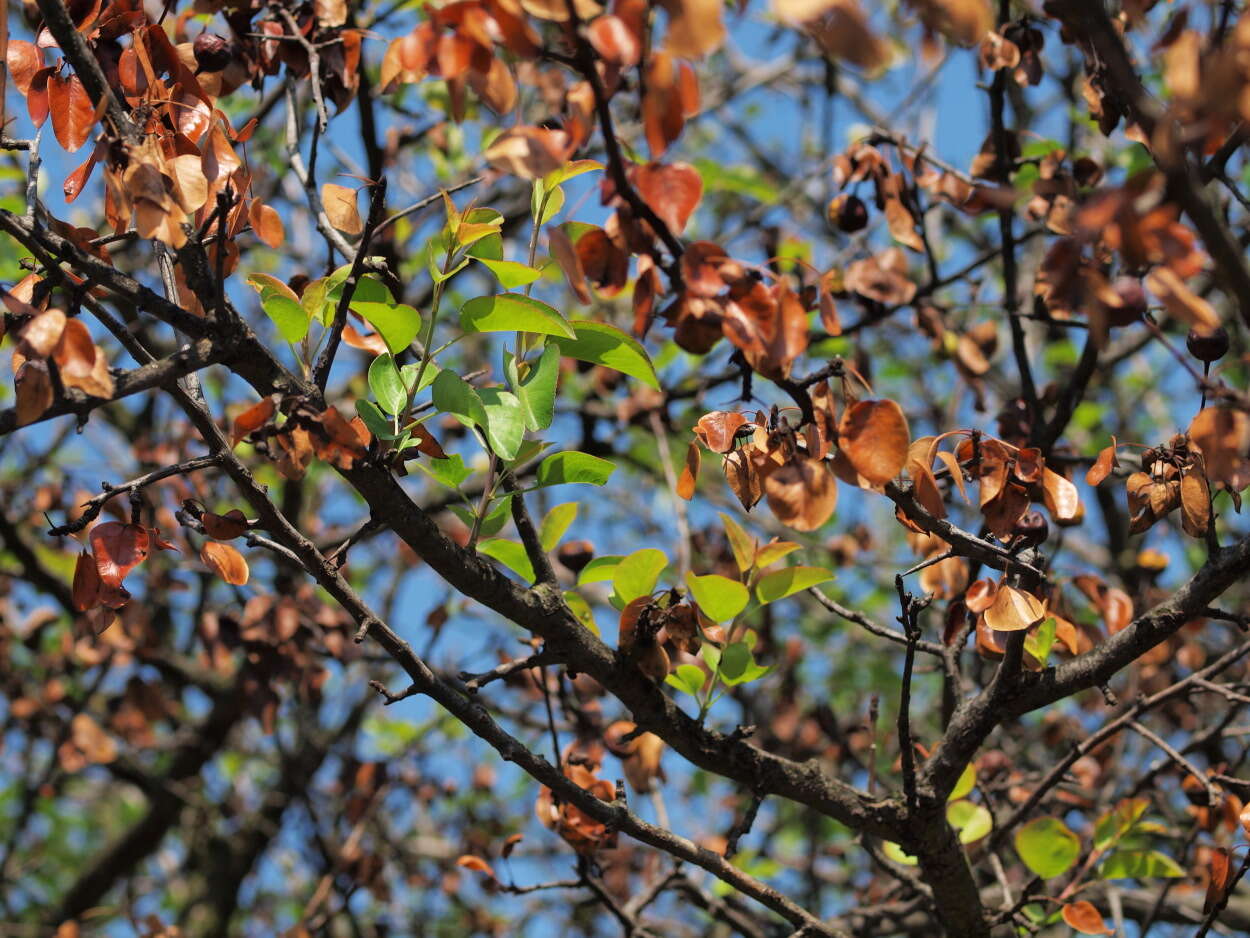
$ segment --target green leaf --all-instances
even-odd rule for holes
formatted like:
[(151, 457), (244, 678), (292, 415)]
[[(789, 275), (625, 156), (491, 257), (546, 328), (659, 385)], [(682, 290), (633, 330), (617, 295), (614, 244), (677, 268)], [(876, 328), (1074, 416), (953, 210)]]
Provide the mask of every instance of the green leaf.
[(569, 162), (547, 174), (541, 183), (549, 189), (571, 179), (588, 172), (604, 170), (603, 164), (597, 161), (589, 159), (583, 159)]
[(947, 806), (947, 820), (958, 833), (960, 843), (969, 844), (981, 839), (991, 832), (993, 825), (992, 815), (984, 806), (967, 800), (953, 801)]
[(581, 586), (601, 582), (609, 582), (613, 579), (616, 569), (623, 559), (623, 555), (603, 555), (594, 558), (583, 568), (578, 577), (577, 584)]
[(977, 778), (977, 773), (973, 763), (969, 762), (964, 768), (956, 782), (948, 798), (948, 802), (964, 798), (975, 786)]
[(771, 668), (762, 666), (755, 662), (750, 646), (745, 642), (736, 642), (727, 646), (721, 654), (719, 662), (719, 674), (722, 681), (730, 687), (754, 681), (770, 672)]
[(606, 483), (615, 468), (614, 464), (607, 460), (577, 451), (565, 451), (546, 457), (539, 465), (535, 476), (539, 487), (563, 484), (580, 483), (600, 486)]
[(510, 290), (533, 282), (541, 276), (541, 271), (516, 261), (496, 260), (478, 257), (478, 261), (491, 270), (504, 288)]
[(467, 467), (459, 454), (453, 454), (445, 459), (432, 459), (420, 461), (417, 465), (427, 470), (435, 480), (450, 488), (458, 488), (474, 471)]
[(528, 583), (532, 583), (534, 579), (534, 573), (530, 562), (524, 548), (521, 544), (503, 539), (489, 539), (478, 544), (478, 553), (491, 557), (522, 577)]
[(395, 439), (397, 435), (391, 421), (374, 402), (364, 399), (358, 399), (356, 403), (356, 410), (370, 432), (378, 438), (388, 440)]
[[(490, 537), (499, 533), (511, 518), (511, 496), (505, 496), (485, 515), (479, 527), (479, 534), (484, 537)], [(473, 527), (475, 513), (461, 505), (450, 505), (449, 509), (468, 527)]]
[(553, 550), (577, 516), (580, 505), (574, 501), (554, 506), (546, 515), (540, 525), (539, 537), (540, 543), (544, 550), (549, 551)]
[(496, 387), (479, 389), (478, 394), (486, 414), (485, 432), (492, 448), (497, 455), (506, 460), (512, 460), (518, 451), (525, 434), (525, 422), (523, 409), (517, 397), (509, 392)]
[(1024, 649), (1040, 663), (1044, 666), (1056, 640), (1057, 623), (1054, 617), (1047, 617), (1037, 628), (1028, 632), (1025, 639)]
[(512, 389), (521, 402), (525, 415), (527, 429), (535, 431), (546, 429), (553, 421), (560, 356), (559, 347), (548, 343), (537, 362), (529, 362), (526, 376), (521, 379), (514, 356), (510, 353), (505, 353), (505, 372)]
[(476, 259), (486, 261), (503, 261), (503, 245), (502, 236), (497, 232), (475, 242), (466, 252), (470, 256)]
[(702, 576), (687, 573), (686, 582), (693, 597), (701, 610), (717, 623), (729, 622), (744, 609), (749, 599), (749, 592), (742, 583), (717, 574)]
[[(541, 227), (553, 218), (563, 207), (565, 200), (564, 190), (557, 184), (553, 186), (547, 186), (543, 180), (536, 180), (531, 197), (531, 215)], [(539, 219), (540, 207), (542, 207), (542, 215)], [(545, 206), (542, 204), (545, 197)]]
[(768, 604), (832, 579), (832, 573), (827, 569), (811, 566), (794, 566), (771, 572), (761, 577), (756, 586), (756, 595), (760, 604)]
[(359, 301), (353, 298), (350, 306), (375, 328), (393, 354), (397, 354), (407, 349), (416, 337), (421, 327), (421, 317), (417, 310), (407, 305), (365, 301)]
[(756, 543), (738, 523), (730, 516), (722, 512), (720, 515), (739, 570), (744, 573), (752, 568), (754, 562)]
[(696, 665), (684, 664), (679, 666), (665, 678), (667, 684), (691, 696), (697, 696), (703, 688), (707, 676), (703, 670)]
[(592, 610), (586, 599), (576, 592), (570, 591), (564, 591), (563, 596), (565, 603), (581, 624), (596, 635), (601, 634), (594, 619)]
[(899, 864), (909, 866), (913, 866), (917, 865), (918, 861), (916, 857), (906, 853), (897, 843), (883, 840), (882, 845), (883, 853), (890, 859)]
[(454, 266), (446, 270), (442, 269), (434, 253), (432, 251), (428, 257), (427, 268), (435, 284), (441, 283), (448, 280), (461, 270), (465, 268), (469, 262), (469, 257), (464, 257)]
[(461, 327), (467, 332), (520, 331), (572, 338), (574, 334), (573, 328), (560, 313), (546, 304), (520, 294), (502, 294), (495, 296), (478, 297), (467, 302), (460, 311)]
[(647, 353), (641, 344), (620, 330), (605, 323), (576, 320), (570, 324), (577, 337), (568, 339), (557, 336), (554, 340), (559, 346), (564, 356), (608, 367), (633, 377), (658, 390), (660, 386), (658, 378)]
[(478, 426), (486, 429), (488, 419), (482, 400), (477, 391), (458, 375), (448, 370), (442, 370), (431, 384), (432, 401), (438, 410), (452, 415), (467, 427)]
[(262, 308), (265, 313), (275, 324), (285, 341), (292, 343), (300, 342), (308, 332), (309, 324), (309, 316), (299, 302), (277, 292), (268, 292), (262, 295)]
[(616, 595), (626, 604), (635, 599), (653, 592), (659, 577), (668, 564), (668, 560), (663, 551), (653, 548), (644, 548), (633, 552), (622, 559), (615, 571), (612, 580)]
[(529, 463), (552, 444), (537, 439), (526, 439), (522, 444), (513, 460), (509, 464), (509, 469)]
[(1186, 875), (1184, 871), (1173, 859), (1158, 851), (1148, 850), (1131, 850), (1119, 849), (1110, 854), (1101, 866), (1101, 878), (1108, 879), (1130, 878), (1137, 879), (1168, 878), (1181, 878)]
[(327, 278), (323, 277), (308, 283), (299, 298), (300, 304), (311, 318), (315, 318), (324, 325), (329, 325), (332, 320), (335, 309), (334, 305), (327, 302), (328, 285)]
[(1015, 847), (1021, 858), (1033, 873), (1047, 879), (1061, 875), (1071, 868), (1078, 858), (1081, 850), (1080, 839), (1060, 819), (1052, 817), (1040, 817), (1020, 828), (1015, 835)]
[(382, 409), (387, 413), (395, 415), (402, 414), (407, 405), (408, 396), (407, 389), (391, 354), (382, 354), (375, 358), (368, 369), (368, 383)]
[(1150, 804), (1147, 798), (1133, 798), (1120, 801), (1114, 808), (1100, 816), (1096, 822), (1094, 834), (1094, 846), (1099, 850), (1104, 850), (1113, 845), (1137, 825)]

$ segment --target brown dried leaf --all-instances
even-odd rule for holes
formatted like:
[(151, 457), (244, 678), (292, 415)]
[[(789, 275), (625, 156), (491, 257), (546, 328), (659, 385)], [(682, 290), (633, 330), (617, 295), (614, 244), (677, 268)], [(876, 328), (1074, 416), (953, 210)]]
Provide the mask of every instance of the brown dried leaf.
[(814, 459), (797, 459), (769, 473), (763, 485), (770, 508), (779, 522), (800, 531), (812, 531), (818, 529), (833, 515), (837, 500), (836, 480), (822, 461)]
[(1107, 926), (1101, 914), (1093, 904), (1084, 900), (1068, 903), (1063, 906), (1062, 915), (1064, 922), (1076, 931), (1082, 934), (1093, 935), (1115, 935), (1114, 931)]
[(206, 511), (200, 519), (206, 533), (211, 537), (218, 540), (230, 540), (243, 535), (249, 528), (248, 521), (245, 514), (238, 508), (229, 510), (224, 516)]
[(890, 399), (859, 401), (846, 409), (839, 424), (839, 447), (859, 475), (874, 485), (882, 485), (899, 475), (906, 461), (909, 447), (909, 431), (906, 418), (898, 404)]
[(469, 869), (487, 876), (492, 880), (497, 878), (493, 868), (483, 858), (470, 854), (466, 854), (459, 857), (456, 862), (458, 866)]
[(688, 446), (682, 472), (677, 482), (676, 491), (679, 497), (687, 501), (692, 499), (696, 486), (701, 464), (701, 450), (698, 444), (692, 441)]
[(246, 560), (232, 545), (216, 541), (206, 541), (201, 549), (200, 560), (226, 582), (235, 585), (243, 585), (248, 582), (250, 571)]
[(326, 215), (332, 226), (344, 234), (351, 236), (359, 235), (363, 232), (364, 224), (357, 206), (357, 190), (331, 183), (326, 183), (322, 185), (321, 196)]
[(91, 531), (89, 538), (95, 558), (100, 581), (107, 586), (118, 587), (127, 574), (146, 559), (150, 548), (149, 531), (140, 525), (117, 522), (105, 522), (96, 525)]
[(984, 611), (986, 626), (995, 631), (1018, 631), (1027, 629), (1041, 622), (1045, 616), (1045, 609), (1041, 602), (1030, 593), (1005, 584), (999, 584), (993, 604)]

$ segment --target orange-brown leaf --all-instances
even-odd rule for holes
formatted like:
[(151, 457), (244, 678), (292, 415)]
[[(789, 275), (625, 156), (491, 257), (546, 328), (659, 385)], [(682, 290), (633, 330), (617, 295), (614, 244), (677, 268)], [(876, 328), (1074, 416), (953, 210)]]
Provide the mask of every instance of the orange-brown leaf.
[(1030, 593), (1005, 584), (1000, 584), (993, 603), (984, 612), (986, 626), (995, 631), (1018, 631), (1027, 629), (1041, 622), (1045, 615), (1045, 610), (1041, 602)]
[(322, 185), (321, 196), (326, 216), (334, 228), (346, 235), (360, 235), (363, 231), (364, 225), (357, 204), (357, 190), (332, 183), (326, 183)]
[(246, 560), (232, 545), (215, 541), (206, 541), (201, 550), (200, 560), (226, 582), (235, 585), (243, 585), (248, 582), (250, 571)]
[(839, 424), (839, 446), (858, 474), (874, 485), (883, 485), (898, 475), (906, 462), (909, 445), (909, 431), (906, 418), (898, 404), (890, 399), (858, 401), (845, 411)]
[(1094, 935), (1113, 935), (1114, 931), (1107, 926), (1101, 914), (1093, 904), (1084, 900), (1065, 904), (1062, 910), (1062, 916), (1065, 923), (1081, 934)]
[(105, 522), (96, 525), (92, 530), (89, 538), (95, 558), (100, 580), (107, 586), (118, 587), (127, 574), (146, 559), (151, 545), (148, 530), (140, 525), (117, 522)]

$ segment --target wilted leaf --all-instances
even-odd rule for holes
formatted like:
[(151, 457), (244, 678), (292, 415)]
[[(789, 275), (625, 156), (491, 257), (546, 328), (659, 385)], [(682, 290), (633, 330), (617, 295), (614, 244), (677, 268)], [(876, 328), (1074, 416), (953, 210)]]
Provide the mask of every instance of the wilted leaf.
[(357, 206), (357, 190), (332, 183), (326, 183), (322, 185), (321, 196), (326, 215), (333, 227), (344, 234), (353, 236), (363, 233), (364, 224)]
[(845, 410), (839, 425), (839, 446), (857, 473), (874, 485), (883, 485), (901, 472), (906, 461), (909, 447), (909, 432), (906, 418), (898, 404), (891, 400), (861, 400)]
[(103, 522), (92, 528), (89, 538), (95, 558), (100, 579), (107, 586), (118, 587), (129, 572), (146, 559), (150, 548), (150, 542), (148, 530), (140, 525), (117, 522)]
[(232, 545), (216, 541), (206, 541), (201, 549), (200, 560), (226, 582), (235, 585), (245, 585), (248, 581), (250, 572), (246, 560)]
[(1005, 584), (999, 584), (993, 603), (984, 611), (985, 621), (988, 627), (996, 631), (1018, 631), (1027, 629), (1041, 622), (1045, 615), (1045, 611), (1041, 602), (1030, 593)]
[(778, 521), (800, 531), (812, 531), (818, 529), (833, 515), (837, 501), (836, 480), (822, 461), (814, 459), (796, 459), (770, 473), (763, 485), (769, 506)]
[(1064, 922), (1081, 934), (1094, 935), (1113, 935), (1114, 931), (1107, 926), (1101, 914), (1092, 903), (1083, 900), (1063, 905), (1062, 915)]

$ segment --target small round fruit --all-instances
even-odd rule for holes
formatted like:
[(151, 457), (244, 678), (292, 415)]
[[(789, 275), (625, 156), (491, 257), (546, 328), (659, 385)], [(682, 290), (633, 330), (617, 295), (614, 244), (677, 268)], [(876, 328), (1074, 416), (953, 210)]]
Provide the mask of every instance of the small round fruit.
[(199, 72), (214, 72), (222, 70), (230, 64), (233, 58), (231, 43), (223, 37), (215, 33), (203, 32), (197, 36), (193, 43), (193, 52)]
[(1148, 308), (1147, 298), (1140, 281), (1132, 277), (1120, 277), (1113, 283), (1113, 289), (1121, 301), (1121, 305), (1108, 307), (1110, 326), (1127, 326), (1141, 320)]
[(851, 233), (861, 230), (867, 225), (868, 219), (867, 208), (863, 201), (853, 194), (842, 194), (831, 200), (827, 207), (827, 217), (830, 224), (842, 232)]
[(1208, 364), (1222, 358), (1227, 352), (1229, 348), (1229, 337), (1227, 331), (1222, 327), (1217, 327), (1213, 330), (1206, 332), (1195, 329), (1190, 330), (1187, 337), (1187, 347), (1190, 353), (1197, 359)]
[(592, 542), (585, 540), (576, 540), (562, 544), (557, 551), (557, 558), (562, 565), (574, 573), (580, 573), (590, 562), (594, 556), (594, 548)]
[(1036, 510), (1031, 510), (1024, 513), (1016, 523), (1013, 529), (1013, 533), (1018, 545), (1025, 547), (1032, 547), (1044, 543), (1049, 534), (1049, 526), (1044, 516)]

